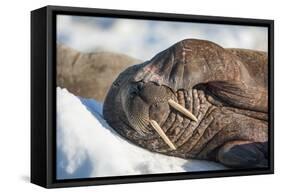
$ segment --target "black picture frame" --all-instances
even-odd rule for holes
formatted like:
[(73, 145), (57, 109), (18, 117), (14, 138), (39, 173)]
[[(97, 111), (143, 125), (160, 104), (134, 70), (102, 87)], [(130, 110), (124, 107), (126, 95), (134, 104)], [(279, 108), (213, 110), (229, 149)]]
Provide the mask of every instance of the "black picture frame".
[[(38, 185), (48, 188), (110, 184), (129, 183), (155, 181), (162, 181), (188, 179), (222, 177), (248, 175), (269, 174), (274, 173), (274, 74), (274, 20), (268, 20), (224, 17), (222, 17), (176, 14), (166, 13), (159, 13), (132, 11), (70, 7), (52, 6), (47, 6), (31, 12), (31, 182)], [(70, 15), (114, 17), (123, 18), (142, 19), (176, 21), (217, 24), (245, 25), (252, 26), (262, 26), (268, 28), (268, 38), (269, 90), (269, 167), (256, 169), (246, 170), (241, 169), (217, 171), (199, 172), (192, 172), (160, 174), (108, 177), (78, 179), (60, 180), (56, 180), (56, 14)]]

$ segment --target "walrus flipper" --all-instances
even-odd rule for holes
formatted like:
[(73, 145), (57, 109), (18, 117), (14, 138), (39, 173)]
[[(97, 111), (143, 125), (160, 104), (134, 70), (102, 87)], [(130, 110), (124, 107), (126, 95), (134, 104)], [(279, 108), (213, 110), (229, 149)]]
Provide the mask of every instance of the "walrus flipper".
[(266, 152), (267, 148), (267, 142), (262, 142), (264, 143), (259, 142), (241, 141), (231, 141), (222, 146), (219, 150), (217, 156), (217, 160), (226, 166), (230, 167), (239, 168), (244, 168), (263, 167), (267, 167), (268, 165), (268, 161)]
[(244, 84), (240, 82), (218, 81), (207, 82), (207, 90), (212, 94), (218, 98), (223, 102), (231, 106), (233, 106), (239, 108), (253, 110), (253, 111), (268, 112), (268, 98), (266, 89), (259, 87), (251, 86)]

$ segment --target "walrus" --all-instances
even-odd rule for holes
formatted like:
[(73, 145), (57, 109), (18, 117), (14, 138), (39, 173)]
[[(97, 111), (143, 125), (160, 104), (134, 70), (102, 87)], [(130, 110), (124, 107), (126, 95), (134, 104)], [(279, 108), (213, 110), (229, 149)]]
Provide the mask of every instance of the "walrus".
[(62, 88), (66, 88), (72, 93), (78, 96), (86, 98), (91, 98), (103, 102), (108, 91), (112, 83), (117, 77), (119, 73), (127, 68), (127, 67), (140, 62), (140, 60), (135, 59), (126, 55), (110, 52), (103, 52), (99, 51), (86, 53), (80, 52), (74, 49), (62, 44), (57, 44), (57, 77), (56, 81), (58, 86)]
[(230, 168), (262, 168), (268, 166), (268, 84), (267, 53), (258, 51), (239, 49), (226, 49), (208, 40), (185, 39), (164, 50), (146, 62), (129, 67), (119, 75), (112, 85), (105, 99), (103, 110), (103, 115), (108, 124), (122, 136), (135, 144), (151, 151), (187, 159), (199, 159), (218, 162)]

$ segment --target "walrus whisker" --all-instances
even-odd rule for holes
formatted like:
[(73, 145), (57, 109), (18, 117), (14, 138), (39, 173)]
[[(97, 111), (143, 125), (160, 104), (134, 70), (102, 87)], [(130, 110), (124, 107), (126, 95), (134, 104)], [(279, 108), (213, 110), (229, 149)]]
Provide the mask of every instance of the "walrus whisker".
[(145, 124), (149, 122), (144, 122), (146, 121), (141, 118), (142, 117), (137, 117), (136, 119), (139, 125), (139, 127), (143, 134), (144, 134), (148, 131), (144, 130), (146, 129), (146, 125), (148, 124)]
[(194, 121), (198, 122), (197, 118), (189, 111), (184, 107), (174, 101), (175, 100), (169, 99), (168, 102), (170, 106), (171, 106), (186, 116)]
[(131, 127), (135, 129), (137, 133), (141, 135), (141, 136), (145, 136), (145, 132), (138, 118), (136, 117), (131, 116), (133, 115), (128, 115), (131, 117), (129, 117), (131, 122), (130, 123)]
[(156, 131), (164, 141), (171, 149), (176, 150), (176, 147), (175, 146), (167, 136), (163, 130), (161, 128), (158, 123), (154, 120), (150, 120), (150, 123), (151, 125)]

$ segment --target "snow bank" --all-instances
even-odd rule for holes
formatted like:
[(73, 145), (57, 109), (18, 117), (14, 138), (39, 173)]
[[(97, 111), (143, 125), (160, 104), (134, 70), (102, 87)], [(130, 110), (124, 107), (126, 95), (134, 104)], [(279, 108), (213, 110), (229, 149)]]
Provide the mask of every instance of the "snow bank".
[(109, 176), (135, 175), (139, 174), (164, 173), (192, 171), (218, 170), (225, 168), (217, 163), (204, 161), (192, 160), (185, 160), (178, 158), (172, 157), (150, 152), (132, 144), (121, 137), (112, 129), (107, 125), (102, 116), (102, 104), (90, 99), (85, 99), (75, 96), (64, 89), (57, 88), (57, 179), (81, 178)]

